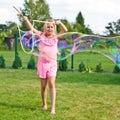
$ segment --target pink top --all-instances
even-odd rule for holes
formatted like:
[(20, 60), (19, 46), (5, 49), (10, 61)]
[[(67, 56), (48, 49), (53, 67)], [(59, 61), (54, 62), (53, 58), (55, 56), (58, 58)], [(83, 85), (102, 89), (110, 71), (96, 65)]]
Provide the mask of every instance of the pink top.
[(39, 59), (44, 60), (42, 59), (49, 61), (56, 61), (57, 59), (57, 45), (58, 39), (57, 41), (57, 36), (55, 35), (51, 38), (47, 38), (43, 32), (40, 37), (42, 38), (40, 38), (41, 40), (39, 44), (39, 50), (40, 52)]

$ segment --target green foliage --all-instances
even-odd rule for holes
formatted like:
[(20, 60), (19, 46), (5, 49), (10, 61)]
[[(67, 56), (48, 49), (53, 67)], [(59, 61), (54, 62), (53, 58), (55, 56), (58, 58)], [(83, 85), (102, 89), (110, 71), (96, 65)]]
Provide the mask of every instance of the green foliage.
[(4, 24), (0, 24), (0, 32), (2, 32), (5, 31), (3, 32), (7, 31), (7, 26)]
[(96, 67), (96, 68), (95, 72), (99, 72), (99, 73), (103, 72), (102, 64), (100, 62)]
[(12, 65), (12, 69), (13, 68), (17, 69), (22, 67), (22, 62), (19, 56), (17, 56), (19, 55), (15, 56), (15, 59)]
[(5, 32), (1, 32), (0, 35), (0, 44), (1, 46), (4, 42), (5, 37), (7, 37), (7, 33)]
[(106, 33), (110, 36), (116, 36), (120, 35), (120, 19), (119, 19), (115, 22), (115, 21), (113, 22), (109, 22), (107, 26), (104, 27), (107, 29)]
[(85, 72), (91, 73), (93, 70), (91, 67), (87, 66), (85, 70)]
[[(26, 15), (28, 17), (31, 23), (34, 22), (31, 20), (41, 20), (45, 21), (46, 19), (50, 19), (51, 18), (50, 13), (49, 7), (45, 0), (25, 0), (24, 6), (22, 10), (21, 8), (21, 10), (25, 16)], [(43, 25), (43, 22), (42, 24), (40, 23), (35, 23), (35, 26), (33, 26), (37, 29), (42, 29)], [(21, 19), (20, 17), (20, 20), (22, 24), (22, 28), (21, 29), (25, 28), (26, 25), (25, 24)]]
[(8, 21), (7, 20), (6, 25), (2, 24), (0, 24), (0, 44), (3, 44), (4, 42), (5, 37), (13, 37), (15, 33), (16, 30), (17, 32), (17, 24), (14, 22)]
[(18, 25), (14, 22), (9, 21), (6, 23), (8, 32), (8, 36), (14, 36), (15, 32), (18, 30), (17, 26)]
[(82, 12), (79, 12), (76, 18), (76, 22), (77, 23), (73, 24), (73, 31), (78, 32), (79, 32), (87, 34), (93, 34), (92, 30), (87, 26), (85, 26), (84, 18), (82, 14)]
[(64, 71), (65, 71), (69, 68), (67, 66), (68, 64), (67, 59), (59, 61), (59, 70)]
[(79, 72), (84, 72), (86, 69), (85, 65), (82, 61), (79, 65)]
[[(59, 61), (59, 70), (66, 71), (68, 67), (67, 66), (68, 64), (67, 59), (66, 59)], [(65, 56), (65, 51), (63, 49), (61, 52), (61, 57), (65, 57), (66, 55)]]
[(5, 66), (5, 60), (3, 56), (0, 56), (0, 68), (5, 68), (6, 64)]
[[(89, 73), (93, 72), (93, 69), (91, 67), (87, 66), (85, 66), (85, 65), (82, 61), (79, 65), (79, 72), (85, 72)], [(100, 72), (98, 73), (103, 72), (102, 65), (100, 62), (96, 67), (95, 72)]]
[(28, 63), (27, 68), (30, 69), (35, 69), (35, 60), (33, 55), (32, 55)]
[[(16, 23), (12, 22), (6, 22), (6, 25), (2, 24), (4, 25), (0, 24), (0, 48), (1, 50), (5, 50), (8, 49), (7, 46), (8, 44), (8, 46), (11, 51), (11, 49), (10, 46), (11, 48), (10, 41), (9, 42), (5, 40), (7, 39), (5, 38), (12, 38), (13, 37), (15, 32), (17, 29)], [(13, 44), (12, 43), (12, 45), (13, 45)], [(7, 44), (6, 44), (6, 43), (7, 43)]]
[(84, 18), (82, 14), (82, 12), (79, 12), (76, 18), (76, 23), (80, 24), (81, 26), (85, 26), (84, 23), (85, 25), (84, 21)]
[(120, 73), (120, 69), (116, 64), (113, 70), (113, 73)]

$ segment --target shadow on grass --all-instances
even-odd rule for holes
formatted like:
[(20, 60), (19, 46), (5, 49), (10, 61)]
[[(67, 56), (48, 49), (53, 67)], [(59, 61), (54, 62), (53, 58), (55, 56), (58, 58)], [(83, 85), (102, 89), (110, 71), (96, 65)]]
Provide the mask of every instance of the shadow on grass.
[(28, 109), (33, 111), (37, 109), (37, 107), (30, 106), (20, 105), (15, 104), (17, 105), (13, 104), (4, 103), (0, 102), (0, 106), (2, 106), (10, 108), (17, 108), (22, 109), (20, 108), (24, 109)]
[(116, 74), (110, 73), (112, 74), (108, 73), (110, 74), (104, 73), (88, 73), (72, 72), (58, 72), (57, 77), (57, 82), (61, 82), (74, 83), (80, 83), (78, 82), (89, 84), (98, 84), (113, 85), (120, 85), (120, 74)]

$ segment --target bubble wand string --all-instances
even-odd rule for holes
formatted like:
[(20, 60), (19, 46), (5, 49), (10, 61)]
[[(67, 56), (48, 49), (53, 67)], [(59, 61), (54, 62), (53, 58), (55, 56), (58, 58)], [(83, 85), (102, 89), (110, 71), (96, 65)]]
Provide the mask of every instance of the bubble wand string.
[[(21, 40), (22, 37), (20, 32), (23, 31), (19, 29), (21, 28), (17, 25), (19, 33), (20, 41), (21, 46), (24, 52), (28, 54), (31, 54), (32, 53), (34, 49), (32, 45), (32, 47), (30, 51), (29, 52), (25, 52), (27, 51), (25, 50), (23, 44)], [(13, 8), (17, 11), (19, 16), (24, 17), (24, 15), (22, 13), (17, 7), (13, 6)], [(31, 33), (32, 35), (32, 31), (28, 31)], [(25, 32), (25, 31), (24, 30), (24, 32)], [(28, 32), (27, 31), (27, 33), (28, 33)]]

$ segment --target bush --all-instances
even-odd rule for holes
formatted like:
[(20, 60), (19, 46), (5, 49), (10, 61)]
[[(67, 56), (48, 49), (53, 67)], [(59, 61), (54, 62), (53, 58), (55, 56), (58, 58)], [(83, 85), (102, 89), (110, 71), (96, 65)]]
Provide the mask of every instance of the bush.
[(120, 69), (116, 64), (113, 70), (113, 73), (120, 73)]
[(1, 57), (0, 55), (0, 68), (5, 68), (6, 64), (5, 66), (5, 60), (2, 55)]
[[(66, 59), (59, 61), (59, 70), (65, 71), (69, 68), (67, 66), (68, 64), (67, 59)], [(60, 54), (60, 55), (63, 59), (66, 55), (65, 51), (63, 49)]]
[(67, 59), (59, 61), (59, 70), (65, 71), (69, 68), (67, 66), (68, 64)]
[(103, 72), (102, 65), (100, 62), (96, 67), (95, 73), (96, 72), (100, 72), (98, 73)]
[(86, 68), (83, 62), (82, 61), (79, 65), (79, 72), (87, 71), (86, 70)]
[(30, 69), (35, 69), (35, 61), (34, 56), (31, 56), (31, 57), (28, 63), (27, 68)]

